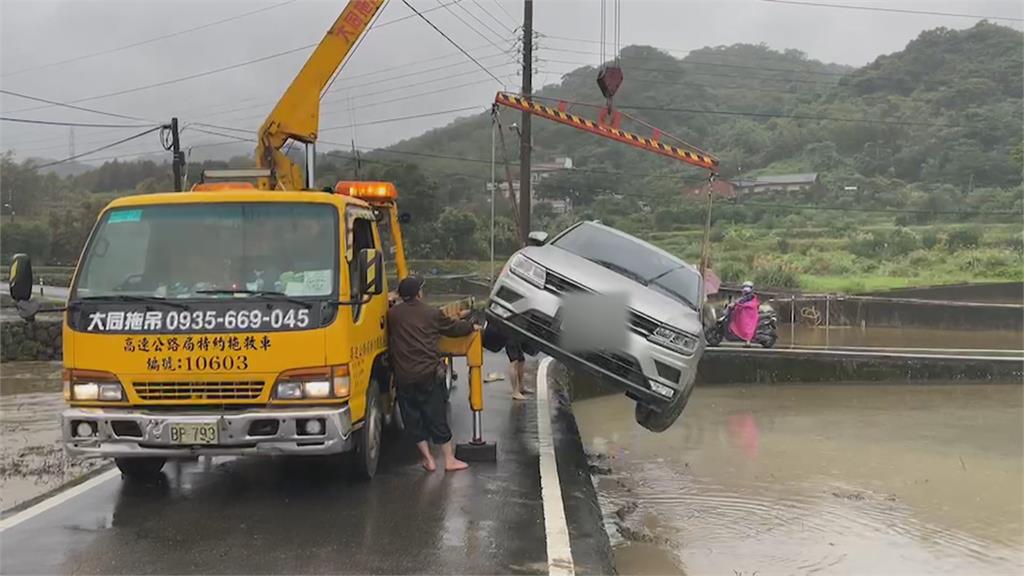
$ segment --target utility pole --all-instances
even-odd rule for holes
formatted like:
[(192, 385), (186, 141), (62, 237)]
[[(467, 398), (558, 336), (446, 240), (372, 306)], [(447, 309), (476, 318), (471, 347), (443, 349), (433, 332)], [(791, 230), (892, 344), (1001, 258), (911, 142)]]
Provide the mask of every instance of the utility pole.
[(172, 165), (174, 184), (173, 188), (176, 193), (182, 191), (182, 170), (184, 163), (184, 156), (180, 149), (180, 144), (178, 122), (178, 118), (172, 117), (170, 126), (172, 142), (171, 141), (172, 159)]
[[(531, 159), (532, 137), (531, 125), (532, 117), (531, 113), (523, 111), (521, 116), (520, 179), (519, 217), (521, 238), (520, 243), (525, 246), (531, 229)], [(524, 0), (523, 44), (522, 95), (525, 99), (530, 100), (532, 96), (533, 50), (533, 0)]]

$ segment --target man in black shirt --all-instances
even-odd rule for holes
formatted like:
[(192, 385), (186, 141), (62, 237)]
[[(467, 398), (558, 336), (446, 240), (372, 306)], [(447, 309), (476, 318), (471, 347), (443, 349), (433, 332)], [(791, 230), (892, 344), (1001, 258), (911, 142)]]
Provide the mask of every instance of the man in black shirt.
[(394, 374), (399, 404), (406, 431), (416, 443), (421, 455), (423, 468), (430, 471), (437, 469), (427, 440), (441, 446), (445, 469), (449, 471), (465, 469), (469, 465), (455, 458), (451, 444), (451, 432), (447, 422), (448, 396), (444, 384), (438, 343), (440, 336), (458, 337), (470, 334), (475, 326), (468, 321), (451, 319), (439, 310), (422, 302), (423, 279), (416, 277), (407, 277), (399, 283), (398, 294), (402, 301), (388, 311), (388, 332), (390, 361)]

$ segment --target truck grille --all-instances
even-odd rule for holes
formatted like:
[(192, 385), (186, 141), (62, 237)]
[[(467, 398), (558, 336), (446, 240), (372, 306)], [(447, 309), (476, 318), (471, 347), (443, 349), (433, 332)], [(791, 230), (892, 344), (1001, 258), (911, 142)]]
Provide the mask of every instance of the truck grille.
[(259, 398), (264, 387), (264, 381), (235, 381), (233, 382), (134, 382), (133, 386), (136, 393), (142, 400), (150, 401), (163, 400), (255, 400)]

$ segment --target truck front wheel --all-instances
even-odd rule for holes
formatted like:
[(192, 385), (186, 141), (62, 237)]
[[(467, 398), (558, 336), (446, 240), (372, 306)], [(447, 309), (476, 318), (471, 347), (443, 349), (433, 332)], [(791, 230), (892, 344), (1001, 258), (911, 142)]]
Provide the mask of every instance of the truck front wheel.
[(159, 475), (166, 461), (166, 458), (156, 457), (134, 457), (132, 458), (115, 458), (115, 464), (125, 477), (131, 480), (136, 480), (151, 479)]
[(355, 471), (358, 478), (365, 480), (371, 480), (376, 472), (381, 450), (382, 438), (382, 429), (384, 417), (382, 409), (382, 401), (377, 383), (373, 380), (367, 392), (366, 409), (362, 427), (355, 434), (355, 451), (353, 455), (355, 462)]

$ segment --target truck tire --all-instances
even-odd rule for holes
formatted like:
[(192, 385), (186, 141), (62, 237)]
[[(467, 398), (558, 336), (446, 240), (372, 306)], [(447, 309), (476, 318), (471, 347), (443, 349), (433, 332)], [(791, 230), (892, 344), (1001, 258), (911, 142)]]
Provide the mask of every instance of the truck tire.
[(115, 458), (115, 463), (117, 467), (126, 478), (130, 480), (138, 480), (153, 479), (159, 475), (166, 461), (166, 458), (156, 457), (134, 457), (130, 458)]
[(380, 456), (382, 440), (382, 432), (384, 416), (382, 409), (382, 401), (376, 381), (371, 381), (367, 394), (366, 409), (363, 421), (363, 425), (355, 434), (354, 469), (357, 478), (364, 480), (371, 480), (376, 472)]

